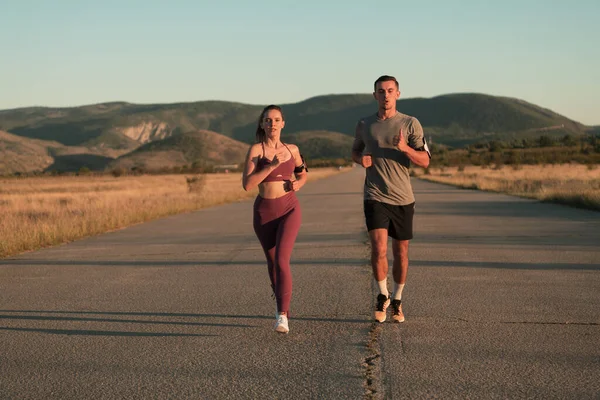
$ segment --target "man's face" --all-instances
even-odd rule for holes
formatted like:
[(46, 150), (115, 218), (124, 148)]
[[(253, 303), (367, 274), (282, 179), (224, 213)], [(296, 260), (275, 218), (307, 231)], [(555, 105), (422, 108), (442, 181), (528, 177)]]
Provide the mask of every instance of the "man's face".
[(396, 83), (393, 81), (386, 81), (384, 82), (379, 82), (377, 83), (375, 92), (373, 94), (379, 105), (379, 108), (387, 110), (395, 108), (396, 102), (400, 96), (400, 92), (396, 86)]

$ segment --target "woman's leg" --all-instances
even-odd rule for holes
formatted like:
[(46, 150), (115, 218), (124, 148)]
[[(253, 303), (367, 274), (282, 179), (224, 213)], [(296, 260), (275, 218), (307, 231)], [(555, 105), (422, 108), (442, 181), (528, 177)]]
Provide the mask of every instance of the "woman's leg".
[(292, 290), (292, 278), (290, 262), (293, 249), (301, 224), (301, 210), (297, 203), (296, 206), (282, 218), (277, 231), (277, 242), (275, 256), (275, 264), (276, 294), (278, 309), (281, 313), (288, 313), (291, 300)]
[(264, 252), (267, 262), (269, 276), (273, 293), (276, 294), (277, 280), (276, 267), (275, 269), (276, 261), (276, 254), (277, 232), (279, 224), (279, 220), (271, 221), (265, 224), (261, 224), (260, 216), (255, 213), (254, 224), (254, 230)]

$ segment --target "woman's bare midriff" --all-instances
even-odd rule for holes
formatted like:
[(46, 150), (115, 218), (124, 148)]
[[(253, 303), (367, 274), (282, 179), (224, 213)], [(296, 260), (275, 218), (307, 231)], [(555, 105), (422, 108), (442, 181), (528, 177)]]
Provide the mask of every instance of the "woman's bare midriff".
[(258, 185), (259, 190), (259, 194), (262, 198), (269, 199), (273, 199), (281, 197), (289, 193), (290, 190), (286, 189), (292, 186), (290, 181), (276, 181), (274, 182), (264, 182)]

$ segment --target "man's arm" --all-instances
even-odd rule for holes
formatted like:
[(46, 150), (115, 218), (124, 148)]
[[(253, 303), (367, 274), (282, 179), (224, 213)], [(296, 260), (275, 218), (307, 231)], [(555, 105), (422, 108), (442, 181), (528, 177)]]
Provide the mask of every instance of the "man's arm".
[(419, 121), (414, 117), (409, 127), (408, 137), (405, 137), (404, 133), (401, 128), (395, 140), (396, 147), (406, 155), (412, 163), (420, 167), (425, 168), (429, 166), (431, 155), (425, 139), (422, 127)]
[(365, 144), (362, 137), (362, 131), (364, 127), (364, 121), (360, 120), (357, 124), (355, 130), (355, 137), (354, 142), (352, 148), (352, 160), (356, 163), (366, 168), (370, 167), (372, 164), (372, 160), (370, 155), (363, 155), (363, 151), (365, 147)]
[(356, 163), (362, 165), (362, 152), (352, 149), (352, 160)]
[(428, 151), (422, 150), (416, 150), (407, 145), (404, 139), (401, 131), (400, 134), (400, 142), (398, 145), (399, 150), (403, 152), (409, 159), (413, 163), (420, 167), (425, 168), (429, 166), (431, 156)]

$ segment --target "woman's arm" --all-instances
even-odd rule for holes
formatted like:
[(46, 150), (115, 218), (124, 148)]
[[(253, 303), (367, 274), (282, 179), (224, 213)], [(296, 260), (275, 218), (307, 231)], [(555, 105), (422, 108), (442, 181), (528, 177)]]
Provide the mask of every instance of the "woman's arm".
[(296, 179), (292, 183), (292, 190), (297, 191), (304, 186), (307, 180), (307, 167), (298, 147), (295, 145), (291, 146), (296, 168), (294, 172)]
[(248, 191), (253, 189), (259, 185), (279, 164), (279, 160), (277, 156), (274, 157), (271, 163), (260, 171), (256, 171), (260, 154), (260, 146), (256, 144), (251, 146), (247, 154), (242, 179), (243, 190)]

